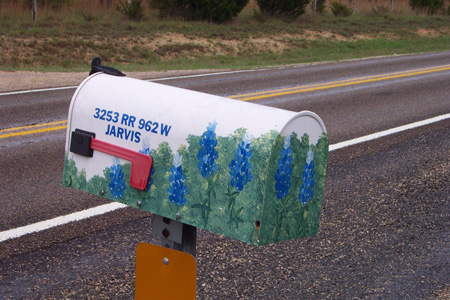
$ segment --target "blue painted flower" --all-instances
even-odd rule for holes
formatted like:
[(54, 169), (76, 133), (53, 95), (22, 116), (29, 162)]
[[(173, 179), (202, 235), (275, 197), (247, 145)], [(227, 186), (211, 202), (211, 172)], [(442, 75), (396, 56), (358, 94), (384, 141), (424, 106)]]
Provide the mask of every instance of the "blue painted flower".
[(305, 165), (304, 170), (302, 177), (303, 183), (301, 187), (300, 186), (299, 201), (304, 205), (305, 205), (310, 201), (313, 199), (314, 195), (313, 188), (315, 184), (314, 177), (315, 172), (313, 158), (314, 160), (314, 152), (310, 149), (308, 152)]
[(205, 178), (209, 175), (213, 175), (217, 171), (218, 167), (215, 161), (216, 161), (218, 157), (218, 153), (215, 149), (217, 142), (215, 131), (217, 124), (216, 120), (207, 126), (207, 130), (203, 133), (202, 137), (199, 143), (201, 147), (197, 155), (198, 163), (198, 168), (201, 172), (202, 177)]
[(291, 186), (291, 182), (292, 170), (291, 165), (293, 160), (291, 147), (290, 146), (290, 141), (291, 137), (290, 135), (285, 138), (283, 150), (282, 148), (281, 152), (281, 156), (278, 160), (278, 168), (274, 176), (276, 181), (275, 188), (277, 191), (277, 199), (281, 199), (287, 195)]
[(183, 174), (181, 164), (182, 160), (182, 156), (177, 152), (175, 156), (174, 155), (173, 166), (170, 170), (171, 173), (169, 177), (170, 186), (167, 190), (169, 194), (169, 198), (170, 202), (176, 204), (177, 206), (186, 205), (186, 200), (185, 196), (188, 192), (188, 190), (184, 183), (186, 179)]
[(229, 166), (230, 170), (231, 181), (230, 182), (231, 186), (236, 188), (240, 192), (243, 188), (246, 183), (250, 182), (253, 178), (251, 172), (252, 168), (251, 164), (249, 160), (252, 156), (251, 149), (250, 145), (252, 137), (246, 134), (236, 150), (234, 151), (235, 157), (231, 162)]
[[(138, 151), (140, 152), (138, 153), (142, 153), (146, 155), (151, 156), (151, 152), (149, 144), (147, 142), (143, 142), (143, 149)], [(152, 167), (149, 176), (148, 182), (146, 187), (145, 190), (147, 192), (148, 192), (153, 183), (153, 180), (152, 175), (154, 174), (155, 170), (152, 165)]]
[(116, 198), (123, 198), (126, 187), (124, 180), (123, 181), (124, 174), (122, 170), (122, 166), (119, 164), (120, 162), (118, 158), (114, 158), (113, 164), (110, 168), (110, 175), (111, 182), (109, 183), (109, 187), (112, 195)]

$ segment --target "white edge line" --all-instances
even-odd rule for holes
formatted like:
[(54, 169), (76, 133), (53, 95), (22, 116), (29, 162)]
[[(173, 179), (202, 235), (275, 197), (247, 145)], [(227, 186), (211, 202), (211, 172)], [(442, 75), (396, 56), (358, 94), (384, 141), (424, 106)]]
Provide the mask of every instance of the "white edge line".
[(188, 75), (181, 76), (167, 77), (152, 79), (146, 80), (152, 82), (168, 80), (180, 79), (193, 78), (203, 77), (210, 76), (224, 75), (231, 74), (244, 73), (261, 71), (270, 70), (268, 69), (252, 69), (248, 70), (245, 70), (227, 71), (211, 73), (196, 74)]
[(127, 207), (126, 205), (119, 203), (114, 202), (108, 204), (102, 205), (81, 211), (62, 216), (47, 220), (25, 226), (1, 232), (0, 233), (0, 242), (20, 237), (24, 235), (41, 231), (52, 228), (58, 226), (64, 225), (71, 222), (78, 221), (100, 215), (123, 208)]
[[(225, 75), (229, 74), (246, 73), (250, 72), (263, 71), (268, 69), (252, 69), (248, 70), (227, 71), (211, 73), (194, 74), (190, 75), (178, 76), (158, 78), (145, 80), (146, 81), (153, 82), (169, 80), (183, 79), (190, 78), (194, 78), (210, 76)], [(79, 86), (65, 86), (67, 87), (48, 88), (29, 90), (9, 92), (0, 93), (0, 96), (7, 96), (24, 94), (40, 92), (56, 91), (61, 90), (75, 89)]]
[(0, 96), (6, 96), (24, 94), (40, 92), (55, 91), (62, 90), (75, 89), (79, 86), (68, 86), (66, 87), (51, 88), (37, 89), (32, 90), (20, 91), (10, 92), (0, 93)]
[[(6, 241), (6, 240), (18, 238), (25, 235), (41, 231), (73, 222), (104, 214), (123, 208), (128, 206), (120, 203), (113, 202), (113, 203), (102, 205), (85, 210), (54, 218), (49, 220), (44, 221), (13, 229), (1, 232), (0, 233), (0, 242)], [(447, 114), (416, 122), (361, 137), (335, 144), (329, 146), (329, 152), (380, 138), (386, 136), (408, 130), (438, 122), (450, 118), (450, 113)]]
[(335, 144), (329, 146), (329, 152), (334, 151), (346, 147), (366, 142), (380, 138), (386, 136), (398, 133), (404, 131), (427, 125), (444, 120), (450, 118), (450, 113), (447, 114), (420, 121), (401, 126), (387, 130), (368, 135), (342, 142)]

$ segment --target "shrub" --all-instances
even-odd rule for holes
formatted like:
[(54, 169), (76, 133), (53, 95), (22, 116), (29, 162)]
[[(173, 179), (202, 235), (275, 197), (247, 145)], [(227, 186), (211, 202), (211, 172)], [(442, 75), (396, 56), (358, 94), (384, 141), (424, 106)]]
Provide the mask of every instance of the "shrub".
[(196, 20), (212, 22), (217, 23), (222, 23), (234, 17), (247, 5), (249, 0), (184, 0), (187, 8), (185, 17), (189, 20)]
[(339, 17), (347, 17), (351, 15), (352, 14), (352, 10), (347, 5), (343, 4), (340, 3), (336, 1), (331, 1), (330, 4), (331, 10), (334, 16)]
[(412, 9), (415, 10), (426, 10), (428, 14), (432, 15), (436, 13), (444, 7), (444, 0), (409, 0), (409, 4)]
[(386, 17), (389, 13), (389, 7), (381, 5), (382, 6), (377, 6), (372, 8), (372, 13), (373, 11), (374, 15), (382, 17)]
[(149, 0), (150, 6), (158, 9), (160, 17), (164, 18), (169, 17), (182, 17), (187, 20), (204, 21), (218, 23), (222, 23), (234, 17), (247, 5), (249, 0)]
[(159, 17), (162, 19), (173, 18), (182, 17), (184, 12), (184, 5), (183, 0), (147, 0), (149, 6), (158, 10), (159, 12)]
[(89, 12), (81, 12), (81, 14), (83, 18), (86, 22), (89, 22), (98, 20), (98, 18), (91, 13)]
[(326, 9), (326, 0), (312, 0), (311, 5), (312, 11), (316, 14), (322, 15), (325, 13)]
[(144, 15), (142, 4), (143, 0), (135, 0), (127, 1), (129, 0), (124, 0), (124, 2), (120, 1), (116, 5), (117, 10), (118, 10), (124, 14), (128, 19), (138, 21), (142, 19)]
[(257, 3), (261, 11), (265, 14), (272, 16), (293, 18), (294, 19), (303, 14), (304, 14), (306, 5), (309, 3), (309, 0), (257, 0)]
[(266, 16), (261, 13), (258, 9), (253, 9), (253, 19), (259, 22), (259, 23), (263, 23), (267, 21)]
[[(46, 7), (57, 10), (62, 8), (66, 6), (70, 6), (74, 4), (75, 0), (39, 0), (41, 1), (37, 1), (37, 5), (41, 8)], [(22, 3), (24, 7), (32, 8), (33, 4), (33, 0), (23, 0)]]
[(75, 0), (51, 0), (53, 1), (48, 1), (53, 9), (60, 9), (64, 7), (65, 6), (69, 6), (73, 5), (74, 1)]

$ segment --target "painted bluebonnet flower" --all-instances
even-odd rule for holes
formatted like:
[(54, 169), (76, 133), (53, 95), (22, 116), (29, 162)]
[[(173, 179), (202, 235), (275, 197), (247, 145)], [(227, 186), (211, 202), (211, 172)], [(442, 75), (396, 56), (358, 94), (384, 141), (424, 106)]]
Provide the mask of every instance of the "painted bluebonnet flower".
[[(139, 152), (149, 156), (151, 156), (151, 152), (149, 144), (147, 142), (143, 142), (143, 149), (141, 150), (139, 150)], [(149, 176), (148, 182), (146, 187), (145, 191), (148, 192), (153, 183), (153, 180), (152, 175), (154, 174), (155, 170), (152, 165), (152, 167)]]
[(122, 170), (122, 166), (119, 164), (120, 162), (118, 158), (116, 157), (113, 162), (113, 164), (110, 168), (110, 175), (111, 182), (109, 183), (109, 187), (112, 195), (116, 198), (123, 198), (126, 187), (124, 180), (123, 181), (124, 174)]
[(177, 152), (175, 156), (174, 155), (173, 166), (170, 170), (171, 173), (169, 177), (170, 186), (167, 190), (169, 194), (169, 198), (170, 202), (176, 204), (177, 206), (186, 205), (186, 200), (185, 196), (188, 192), (188, 190), (184, 183), (186, 179), (183, 174), (181, 164), (182, 160), (182, 156)]
[(275, 183), (275, 188), (277, 191), (277, 199), (281, 199), (287, 195), (291, 186), (291, 182), (292, 170), (291, 165), (293, 160), (291, 147), (290, 146), (290, 141), (291, 137), (290, 135), (285, 138), (283, 150), (282, 148), (281, 152), (281, 156), (278, 160), (278, 168), (275, 175), (276, 185)]
[(251, 149), (250, 145), (252, 137), (246, 134), (245, 135), (242, 141), (234, 152), (235, 156), (231, 162), (229, 166), (230, 170), (231, 181), (230, 182), (232, 187), (234, 187), (240, 192), (243, 188), (246, 183), (250, 182), (253, 178), (251, 172), (252, 168), (251, 164), (249, 160), (252, 156)]
[(314, 152), (310, 149), (307, 154), (306, 163), (302, 177), (303, 183), (301, 187), (300, 188), (299, 201), (304, 205), (305, 205), (314, 198), (314, 193), (312, 189), (313, 188), (315, 184), (314, 177), (315, 172), (313, 158), (314, 160)]
[(215, 131), (217, 124), (216, 120), (212, 123), (210, 122), (199, 143), (201, 147), (197, 155), (198, 163), (198, 168), (201, 172), (202, 177), (205, 178), (209, 175), (213, 175), (217, 171), (218, 167), (215, 161), (216, 161), (218, 157), (218, 153), (215, 149), (217, 142)]

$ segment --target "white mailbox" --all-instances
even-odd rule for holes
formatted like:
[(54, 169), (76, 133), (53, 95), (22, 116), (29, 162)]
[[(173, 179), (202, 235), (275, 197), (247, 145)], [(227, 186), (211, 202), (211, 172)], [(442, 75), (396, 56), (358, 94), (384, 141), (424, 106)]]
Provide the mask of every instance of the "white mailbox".
[(135, 79), (96, 73), (85, 80), (75, 92), (69, 109), (64, 176), (63, 184), (191, 225), (257, 245), (267, 244), (316, 234), (318, 230), (328, 154), (328, 140), (324, 124), (316, 114), (306, 111), (298, 113)]

